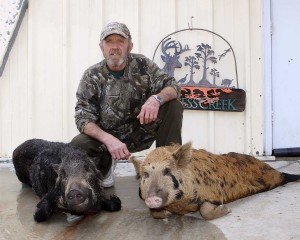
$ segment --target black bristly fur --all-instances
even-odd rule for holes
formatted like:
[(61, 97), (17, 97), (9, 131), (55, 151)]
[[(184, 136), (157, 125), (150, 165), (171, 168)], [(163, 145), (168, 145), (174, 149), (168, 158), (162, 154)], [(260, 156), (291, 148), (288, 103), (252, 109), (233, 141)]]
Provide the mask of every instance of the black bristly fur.
[[(99, 212), (103, 209), (109, 211), (117, 211), (121, 209), (121, 201), (117, 196), (105, 197), (105, 191), (102, 186), (102, 174), (98, 169), (96, 163), (89, 157), (85, 151), (70, 144), (51, 142), (40, 139), (32, 139), (26, 141), (15, 149), (13, 153), (13, 162), (18, 179), (22, 182), (29, 185), (41, 199), (37, 206), (34, 216), (35, 222), (40, 222), (45, 221), (52, 216), (56, 208), (60, 208), (65, 212), (78, 215), (94, 214)], [(76, 191), (80, 193), (81, 199), (68, 198), (67, 195), (72, 191)], [(65, 186), (73, 186), (71, 190)]]
[(107, 199), (103, 201), (103, 210), (110, 211), (108, 212), (119, 211), (121, 208), (121, 200), (115, 195), (111, 196), (110, 195), (110, 200)]

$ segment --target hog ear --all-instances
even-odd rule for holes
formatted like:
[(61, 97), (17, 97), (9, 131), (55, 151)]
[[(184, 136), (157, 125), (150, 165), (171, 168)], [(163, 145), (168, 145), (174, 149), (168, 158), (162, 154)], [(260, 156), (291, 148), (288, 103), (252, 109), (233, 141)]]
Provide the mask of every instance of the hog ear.
[(172, 154), (174, 158), (177, 162), (178, 166), (182, 167), (189, 163), (191, 161), (192, 153), (192, 143), (190, 142), (187, 143), (181, 146), (174, 152)]
[(134, 166), (135, 170), (137, 174), (137, 178), (140, 178), (141, 174), (140, 172), (140, 168), (142, 161), (137, 158), (133, 156), (129, 158), (129, 162), (132, 162)]
[(104, 178), (101, 172), (97, 167), (96, 163), (94, 162), (92, 158), (88, 158), (91, 165), (92, 165), (92, 169), (95, 173), (96, 175), (99, 179), (103, 180)]

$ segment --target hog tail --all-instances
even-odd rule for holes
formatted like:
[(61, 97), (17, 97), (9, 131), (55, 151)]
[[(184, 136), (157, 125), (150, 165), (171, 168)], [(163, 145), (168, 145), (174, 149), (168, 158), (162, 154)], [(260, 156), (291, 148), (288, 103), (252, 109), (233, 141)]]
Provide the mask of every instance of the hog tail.
[(298, 181), (300, 179), (300, 175), (292, 174), (290, 174), (282, 172), (282, 174), (281, 172), (283, 178), (282, 185), (287, 183), (290, 182)]
[(103, 204), (103, 210), (109, 211), (110, 212), (119, 211), (121, 208), (121, 200), (116, 195), (112, 195), (111, 197), (110, 195), (110, 199), (104, 199)]

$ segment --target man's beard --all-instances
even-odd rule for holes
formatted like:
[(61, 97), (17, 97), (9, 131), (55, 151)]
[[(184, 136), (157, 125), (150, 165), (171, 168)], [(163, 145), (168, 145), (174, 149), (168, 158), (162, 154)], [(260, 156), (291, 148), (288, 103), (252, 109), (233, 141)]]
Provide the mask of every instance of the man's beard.
[[(107, 62), (108, 66), (115, 67), (119, 67), (123, 65), (126, 61), (127, 60), (128, 52), (125, 53), (124, 56), (121, 56), (121, 52), (117, 49), (115, 50), (111, 50), (107, 58)], [(120, 58), (115, 58), (114, 55), (110, 56), (112, 55), (110, 54), (116, 54), (120, 56)]]
[(119, 58), (121, 59), (114, 59), (108, 58), (107, 60), (107, 64), (110, 66), (114, 67), (118, 67), (125, 63), (127, 55), (124, 57)]

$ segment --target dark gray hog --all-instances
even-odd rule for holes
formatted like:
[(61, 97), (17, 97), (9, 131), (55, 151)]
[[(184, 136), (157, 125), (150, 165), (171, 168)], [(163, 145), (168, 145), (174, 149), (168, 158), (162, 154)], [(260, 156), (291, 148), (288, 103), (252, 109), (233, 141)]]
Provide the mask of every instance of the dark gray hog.
[(102, 184), (102, 177), (101, 173), (97, 168), (95, 164), (84, 151), (69, 144), (50, 142), (39, 139), (32, 139), (26, 141), (15, 149), (13, 153), (13, 162), (18, 179), (22, 182), (32, 187), (35, 192), (41, 199), (37, 206), (34, 216), (35, 221), (40, 222), (47, 220), (53, 213), (56, 208), (62, 209), (63, 211), (78, 215), (85, 215), (98, 213), (102, 210), (111, 211), (117, 211), (121, 209), (121, 200), (116, 196), (110, 196), (110, 199), (106, 198)]

